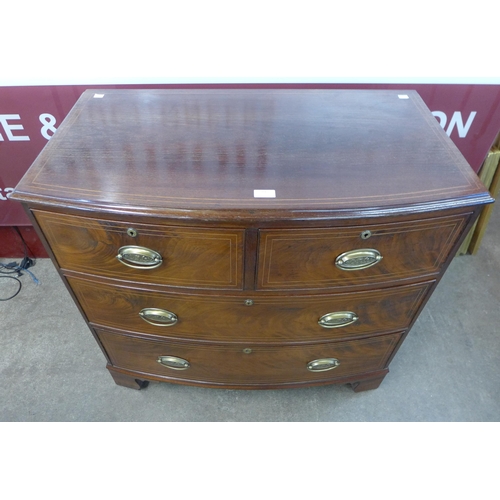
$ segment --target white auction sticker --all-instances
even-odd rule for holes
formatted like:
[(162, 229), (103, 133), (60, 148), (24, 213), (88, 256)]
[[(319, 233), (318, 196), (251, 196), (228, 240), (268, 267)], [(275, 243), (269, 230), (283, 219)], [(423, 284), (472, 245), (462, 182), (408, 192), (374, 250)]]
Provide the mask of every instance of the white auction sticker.
[(254, 192), (254, 198), (276, 198), (276, 191), (273, 189), (255, 189)]
[(92, 97), (97, 98), (103, 98), (104, 96), (104, 94), (97, 94), (97, 93)]
[(402, 95), (398, 95), (398, 98), (401, 99), (409, 99), (409, 96), (404, 94)]

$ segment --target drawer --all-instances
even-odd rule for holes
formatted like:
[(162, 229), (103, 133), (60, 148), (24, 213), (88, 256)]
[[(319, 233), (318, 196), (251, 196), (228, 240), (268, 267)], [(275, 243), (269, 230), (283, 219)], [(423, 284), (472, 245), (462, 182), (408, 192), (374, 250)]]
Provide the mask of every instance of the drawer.
[(268, 230), (260, 230), (257, 284), (258, 289), (315, 289), (376, 284), (427, 276), (437, 275), (467, 223), (471, 213), (461, 215), (414, 221), (343, 228)]
[(143, 374), (160, 376), (172, 380), (232, 385), (255, 385), (286, 384), (329, 380), (372, 372), (385, 368), (387, 362), (401, 335), (397, 333), (354, 341), (309, 345), (276, 347), (220, 345), (215, 345), (147, 340), (101, 330), (97, 332), (113, 366)]
[[(180, 287), (223, 289), (242, 289), (243, 264), (242, 249), (244, 231), (233, 229), (183, 228), (145, 224), (127, 223), (34, 211), (34, 215), (42, 230), (60, 267), (66, 269), (123, 280)], [(160, 265), (147, 253), (137, 251), (137, 247), (153, 250), (160, 258)], [(118, 258), (119, 252), (123, 258)]]
[(169, 294), (96, 283), (68, 276), (68, 280), (89, 321), (93, 324), (172, 338), (229, 342), (308, 342), (341, 339), (405, 329), (409, 324), (434, 282), (373, 291), (320, 296), (270, 297), (254, 295), (236, 297)]

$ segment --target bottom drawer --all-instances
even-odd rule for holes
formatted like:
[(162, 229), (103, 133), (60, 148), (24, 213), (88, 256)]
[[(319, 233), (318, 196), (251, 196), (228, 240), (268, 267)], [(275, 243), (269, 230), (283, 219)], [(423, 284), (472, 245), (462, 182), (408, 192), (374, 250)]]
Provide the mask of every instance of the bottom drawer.
[(212, 345), (143, 339), (101, 330), (97, 333), (114, 367), (128, 370), (145, 375), (159, 376), (169, 380), (232, 386), (305, 383), (331, 380), (382, 370), (402, 334), (397, 333), (352, 341), (283, 347), (277, 346), (256, 346)]

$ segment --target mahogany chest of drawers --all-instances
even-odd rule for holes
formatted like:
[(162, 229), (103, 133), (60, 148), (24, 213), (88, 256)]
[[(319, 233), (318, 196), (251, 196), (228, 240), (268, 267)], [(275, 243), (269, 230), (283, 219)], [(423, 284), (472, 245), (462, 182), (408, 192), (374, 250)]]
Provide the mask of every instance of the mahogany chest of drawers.
[(107, 359), (107, 367), (117, 384), (140, 389), (150, 380), (239, 389), (284, 388), (333, 383), (351, 384), (355, 391), (377, 388), (389, 370), (388, 366), (484, 204), (494, 201), (415, 91), (318, 90), (213, 90), (86, 90), (11, 196), (23, 203), (60, 274)]

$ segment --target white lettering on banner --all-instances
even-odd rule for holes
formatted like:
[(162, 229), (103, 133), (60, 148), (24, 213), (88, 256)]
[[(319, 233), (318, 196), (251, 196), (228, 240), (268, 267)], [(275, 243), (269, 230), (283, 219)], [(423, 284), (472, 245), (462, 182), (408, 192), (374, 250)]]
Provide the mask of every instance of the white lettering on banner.
[(446, 129), (447, 120), (448, 122), (447, 116), (444, 112), (440, 111), (433, 111), (432, 114), (438, 119), (439, 123), (443, 129), (445, 129), (447, 135), (450, 136), (456, 126), (459, 138), (465, 138), (468, 132), (477, 113), (476, 111), (472, 111), (469, 116), (465, 124), (463, 120), (462, 114), (459, 110), (454, 112), (447, 128)]
[(2, 195), (2, 188), (0, 188), (0, 200), (2, 201), (6, 201), (9, 197), (10, 199), (11, 194), (14, 190), (14, 188), (4, 188), (5, 196)]
[[(56, 122), (55, 118), (52, 114), (44, 113), (39, 116), (39, 120), (42, 124), (41, 133), (44, 138), (48, 140), (53, 136), (56, 130), (54, 126)], [(49, 130), (51, 133), (49, 136)]]
[(440, 126), (444, 129), (446, 125), (447, 121), (447, 117), (445, 113), (440, 111), (434, 111), (433, 110), (432, 115), (438, 119)]
[(472, 111), (469, 116), (464, 126), (462, 117), (461, 112), (455, 112), (452, 117), (449, 125), (447, 131), (447, 135), (450, 136), (453, 129), (456, 124), (457, 128), (457, 131), (460, 138), (464, 138), (467, 134), (474, 119), (477, 113), (476, 111)]
[[(19, 123), (17, 124), (9, 124), (8, 121), (11, 120), (20, 120), (20, 114), (0, 114), (0, 125), (2, 126), (6, 136), (9, 141), (30, 141), (29, 136), (21, 135), (15, 135), (11, 132), (14, 130), (24, 130), (23, 125)], [(5, 140), (0, 132), (0, 142)]]

